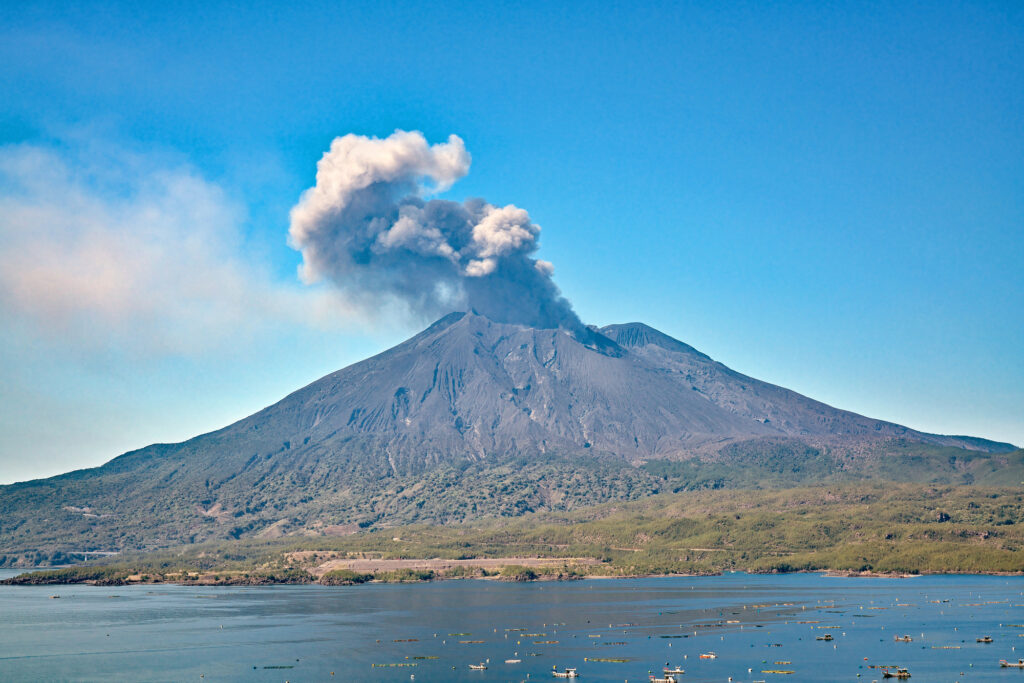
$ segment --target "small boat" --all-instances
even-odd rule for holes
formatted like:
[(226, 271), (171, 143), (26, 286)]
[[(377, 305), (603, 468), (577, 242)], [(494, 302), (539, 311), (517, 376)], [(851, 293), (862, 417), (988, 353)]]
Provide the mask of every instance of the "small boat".
[(912, 637), (908, 635), (903, 635), (905, 636), (894, 636), (894, 640), (898, 642), (911, 642), (913, 641)]
[(559, 678), (576, 678), (580, 676), (575, 668), (567, 668), (563, 671), (558, 671), (553, 669), (552, 673), (554, 677)]
[(664, 674), (676, 675), (680, 675), (685, 673), (684, 669), (678, 666), (672, 669), (666, 667), (662, 670)]
[(520, 663), (523, 661), (520, 659), (506, 659), (505, 662), (507, 664), (515, 664)]
[(703, 653), (699, 655), (700, 660), (701, 659), (715, 659), (717, 658), (717, 654), (713, 652), (709, 652), (707, 653)]
[(1016, 663), (1009, 662), (1006, 660), (1000, 660), (1000, 666), (1004, 668), (1019, 668), (1024, 669), (1024, 659), (1019, 659)]
[(58, 595), (50, 595), (49, 598), (52, 599), (58, 599), (61, 597)]
[(889, 668), (885, 668), (883, 672), (883, 678), (909, 679), (911, 675), (907, 669), (902, 667), (898, 667), (895, 672), (890, 671)]
[(830, 634), (824, 634), (826, 635), (816, 637), (816, 640), (823, 641), (831, 641), (835, 638)]
[(661, 678), (656, 677), (652, 674), (649, 679), (651, 683), (678, 683), (677, 679), (673, 675), (669, 674)]
[(985, 637), (980, 637), (976, 639), (976, 642), (981, 643), (992, 643), (994, 639), (990, 636), (983, 636)]
[(488, 668), (486, 664), (482, 663), (478, 664), (470, 664), (469, 667), (472, 670), (485, 670)]

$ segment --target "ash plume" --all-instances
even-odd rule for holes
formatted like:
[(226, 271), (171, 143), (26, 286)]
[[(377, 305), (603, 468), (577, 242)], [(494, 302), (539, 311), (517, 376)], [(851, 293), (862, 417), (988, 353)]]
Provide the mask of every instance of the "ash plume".
[(513, 205), (496, 206), (477, 198), (462, 203), (437, 199), (424, 200), (424, 195), (443, 191), (468, 173), (471, 158), (460, 138), (452, 134), (446, 142), (430, 145), (420, 132), (398, 131), (384, 139), (349, 134), (335, 139), (317, 165), (316, 185), (305, 191), (290, 215), (289, 243), (303, 254), (300, 276), (307, 283), (328, 280), (358, 302), (371, 306), (398, 299), (415, 315), (433, 318), (455, 310), (474, 310), (494, 320), (545, 328), (582, 329), (582, 324), (552, 280), (553, 265), (535, 258), (540, 230), (526, 211)]

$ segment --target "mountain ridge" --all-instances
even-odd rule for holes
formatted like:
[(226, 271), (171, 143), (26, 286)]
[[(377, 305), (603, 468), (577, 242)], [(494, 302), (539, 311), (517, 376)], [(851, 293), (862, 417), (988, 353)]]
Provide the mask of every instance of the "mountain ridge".
[[(946, 461), (1009, 453), (1015, 446), (977, 438), (929, 434), (844, 411), (732, 370), (692, 347), (639, 322), (578, 330), (542, 329), (496, 322), (473, 312), (449, 314), (397, 346), (324, 376), (265, 408), (223, 428), (176, 444), (155, 444), (120, 455), (99, 467), (0, 488), (0, 551), (57, 542), (58, 534), (44, 525), (59, 522), (102, 549), (259, 534), (274, 526), (315, 533), (326, 525), (386, 525), (392, 519), (433, 521), (564, 507), (648, 495), (686, 476), (716, 487), (734, 475), (705, 477), (702, 462), (770, 464), (768, 472), (811, 458), (813, 470), (830, 477), (866, 469), (857, 459), (884, 457), (889, 443), (913, 443), (943, 451)], [(668, 467), (664, 476), (644, 467), (661, 461), (692, 464)]]
[[(738, 373), (697, 350), (642, 323), (606, 326), (597, 331), (614, 345), (597, 346), (577, 340), (573, 332), (556, 329), (545, 330), (492, 321), (474, 312), (449, 314), (397, 346), (329, 374), (287, 395), (282, 400), (219, 430), (165, 447), (172, 448), (226, 433), (237, 436), (264, 429), (267, 422), (291, 418), (288, 428), (295, 434), (314, 433), (325, 439), (344, 431), (353, 436), (378, 434), (391, 421), (411, 426), (416, 405), (439, 399), (443, 408), (419, 417), (426, 432), (439, 425), (441, 434), (418, 434), (450, 448), (456, 432), (465, 437), (478, 413), (512, 422), (538, 442), (542, 453), (550, 446), (564, 450), (596, 448), (587, 438), (587, 428), (573, 430), (568, 442), (565, 423), (576, 421), (570, 409), (550, 420), (561, 423), (547, 439), (517, 414), (525, 397), (539, 389), (529, 379), (538, 375), (534, 366), (524, 379), (512, 353), (530, 348), (537, 365), (557, 371), (593, 370), (596, 362), (605, 372), (618, 373), (630, 352), (647, 362), (641, 368), (656, 385), (643, 391), (665, 400), (667, 394), (692, 411), (687, 426), (711, 430), (688, 438), (690, 449), (734, 438), (765, 436), (812, 436), (825, 439), (874, 436), (909, 437), (931, 443), (995, 452), (1013, 450), (1014, 446), (982, 439), (931, 434), (834, 408), (789, 390)], [(472, 405), (456, 405), (465, 393), (474, 391), (466, 376), (474, 373), (499, 382), (498, 400), (484, 410)], [(795, 423), (784, 410), (775, 422), (757, 412), (782, 397), (813, 413), (809, 421)], [(639, 436), (633, 438), (640, 457), (683, 457), (690, 451), (678, 444), (661, 451), (654, 446), (642, 449)], [(397, 469), (396, 457), (409, 436), (394, 429), (390, 430), (391, 469)], [(468, 454), (484, 457), (503, 447), (484, 438), (475, 439)], [(500, 349), (505, 354), (502, 364), (480, 362), (483, 347), (490, 356)], [(602, 450), (631, 456), (628, 438)], [(690, 387), (666, 386), (664, 378), (683, 374)], [(741, 391), (724, 392), (722, 384), (725, 379), (741, 383)], [(308, 437), (281, 440), (287, 451)], [(619, 375), (610, 378), (616, 390), (626, 385), (627, 380)], [(842, 417), (854, 420), (852, 425), (834, 426)], [(352, 387), (369, 387), (371, 391), (351, 392)], [(738, 420), (723, 418), (722, 407)], [(456, 328), (460, 336), (456, 344), (451, 341)], [(146, 451), (147, 446), (119, 457)], [(699, 401), (685, 391), (703, 395)], [(705, 422), (712, 423), (722, 431), (712, 430)], [(428, 452), (427, 463), (438, 454)], [(661, 350), (683, 357), (662, 355)], [(338, 408), (347, 403), (352, 410)]]

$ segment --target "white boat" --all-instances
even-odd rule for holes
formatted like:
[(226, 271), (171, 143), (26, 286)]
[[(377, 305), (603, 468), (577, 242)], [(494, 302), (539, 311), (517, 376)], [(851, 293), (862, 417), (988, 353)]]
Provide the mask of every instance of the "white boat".
[(472, 670), (486, 670), (487, 668), (486, 664), (482, 663), (478, 664), (470, 664), (469, 667)]
[(567, 668), (563, 671), (552, 670), (553, 676), (557, 678), (576, 678), (580, 676), (575, 668)]
[(1016, 663), (1010, 662), (1006, 660), (1000, 660), (1000, 666), (1004, 668), (1019, 668), (1024, 669), (1024, 659), (1019, 659)]
[(668, 668), (667, 667), (663, 669), (663, 673), (673, 675), (678, 674), (680, 675), (685, 673), (684, 669), (678, 666), (672, 669)]
[(651, 674), (650, 679), (650, 683), (678, 683), (677, 679), (672, 675), (667, 675), (663, 678), (658, 678)]
[(506, 659), (505, 662), (507, 664), (513, 664), (520, 663), (523, 661), (520, 659)]

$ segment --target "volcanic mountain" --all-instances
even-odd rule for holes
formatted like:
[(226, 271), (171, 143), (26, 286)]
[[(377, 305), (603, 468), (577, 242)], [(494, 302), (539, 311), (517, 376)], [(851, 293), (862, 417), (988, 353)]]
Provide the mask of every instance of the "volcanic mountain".
[(0, 488), (0, 552), (22, 553), (41, 548), (112, 550), (220, 538), (289, 533), (343, 533), (357, 528), (411, 520), (446, 521), (587, 504), (660, 492), (674, 475), (673, 488), (685, 487), (698, 464), (737, 465), (767, 459), (790, 470), (808, 466), (823, 478), (858, 469), (849, 463), (882, 458), (901, 448), (945, 449), (966, 462), (984, 455), (1013, 452), (1014, 446), (975, 438), (929, 434), (841, 410), (734, 371), (685, 344), (638, 322), (569, 332), (499, 323), (472, 312), (450, 314), (402, 344), (322, 378), (253, 415), (220, 430), (177, 444), (158, 444), (125, 454), (100, 467)]

